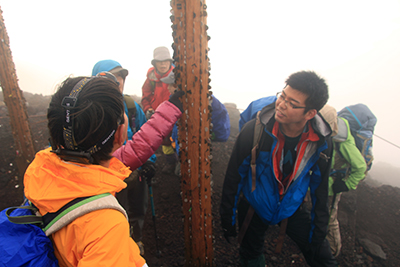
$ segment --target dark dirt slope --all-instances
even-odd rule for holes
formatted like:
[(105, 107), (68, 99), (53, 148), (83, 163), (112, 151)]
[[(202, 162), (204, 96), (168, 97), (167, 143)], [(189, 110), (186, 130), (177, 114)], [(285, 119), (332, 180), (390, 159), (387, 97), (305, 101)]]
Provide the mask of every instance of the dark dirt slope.
[[(337, 258), (341, 266), (400, 266), (400, 189), (389, 186), (374, 187), (363, 181), (357, 190), (343, 195), (340, 208), (339, 219), (341, 226), (343, 245), (342, 254)], [(184, 255), (183, 216), (181, 208), (180, 185), (179, 177), (172, 175), (163, 175), (160, 171), (165, 163), (164, 159), (159, 155), (157, 165), (157, 173), (153, 186), (156, 216), (154, 225), (150, 207), (147, 214), (144, 232), (145, 256), (149, 266), (184, 266), (185, 260)], [(213, 158), (212, 168), (213, 174), (213, 194), (212, 198), (213, 210), (214, 260), (216, 266), (238, 266), (238, 244), (228, 244), (222, 236), (218, 210), (226, 166), (236, 137), (238, 133), (238, 126), (239, 113), (234, 104), (227, 104), (231, 119), (231, 135), (228, 141), (224, 143), (214, 143), (212, 148)], [(0, 160), (0, 211), (6, 207), (20, 204), (22, 197), (22, 179), (16, 170), (15, 157), (15, 149), (6, 109), (0, 101), (0, 142), (2, 149)], [(271, 226), (268, 232), (264, 250), (269, 266), (307, 266), (299, 250), (290, 239), (286, 237), (282, 253), (278, 255), (273, 252), (278, 230), (277, 226)], [(25, 93), (25, 97), (30, 104), (28, 111), (36, 150), (40, 149), (48, 144), (47, 124), (45, 114), (49, 99), (42, 96)], [(380, 246), (386, 255), (386, 261), (374, 256), (365, 249), (365, 245), (361, 245), (365, 238)], [(162, 256), (157, 257), (155, 237), (155, 225), (159, 237), (157, 244)]]

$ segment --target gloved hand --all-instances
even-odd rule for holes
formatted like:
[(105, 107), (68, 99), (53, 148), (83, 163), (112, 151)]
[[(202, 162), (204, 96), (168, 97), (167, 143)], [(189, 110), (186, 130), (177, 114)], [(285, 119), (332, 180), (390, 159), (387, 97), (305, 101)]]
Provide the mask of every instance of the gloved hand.
[(224, 236), (228, 243), (231, 243), (230, 239), (231, 237), (235, 237), (237, 236), (236, 225), (230, 225), (226, 227), (221, 227), (223, 228), (223, 232)]
[(147, 120), (151, 119), (149, 118), (156, 112), (154, 110), (150, 108), (150, 110), (149, 108), (146, 112), (146, 116), (145, 114)]
[(342, 192), (346, 192), (350, 190), (349, 189), (345, 183), (346, 182), (340, 179), (336, 179), (334, 183), (332, 185), (332, 189), (335, 194)]
[(182, 113), (183, 111), (183, 106), (181, 101), (182, 100), (178, 99), (186, 93), (183, 91), (178, 91), (176, 92), (170, 96), (169, 102), (170, 102), (176, 106)]
[(149, 161), (147, 161), (147, 162), (143, 164), (140, 172), (140, 176), (144, 179), (146, 179), (148, 185), (150, 186), (151, 184), (151, 180), (154, 176), (156, 171), (155, 165), (153, 162)]

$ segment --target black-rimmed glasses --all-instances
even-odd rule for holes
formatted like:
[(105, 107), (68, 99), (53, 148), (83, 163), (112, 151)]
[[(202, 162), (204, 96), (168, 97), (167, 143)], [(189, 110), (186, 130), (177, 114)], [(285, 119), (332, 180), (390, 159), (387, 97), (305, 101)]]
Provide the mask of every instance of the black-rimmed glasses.
[(286, 100), (286, 98), (283, 94), (283, 92), (278, 92), (276, 95), (278, 100), (284, 101), (285, 102), (285, 106), (288, 107), (290, 106), (292, 109), (299, 109), (306, 108), (308, 107), (304, 107), (298, 106), (297, 105), (292, 103), (290, 100)]

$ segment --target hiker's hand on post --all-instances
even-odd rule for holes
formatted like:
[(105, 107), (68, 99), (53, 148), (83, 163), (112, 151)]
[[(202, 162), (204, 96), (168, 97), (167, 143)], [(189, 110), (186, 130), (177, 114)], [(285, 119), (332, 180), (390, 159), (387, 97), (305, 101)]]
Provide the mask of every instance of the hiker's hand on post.
[(154, 162), (148, 161), (142, 165), (142, 168), (140, 174), (143, 179), (146, 179), (148, 185), (150, 186), (151, 184), (152, 179), (154, 176), (156, 171)]
[(345, 183), (346, 182), (340, 179), (336, 179), (334, 183), (332, 185), (332, 189), (335, 194), (342, 192), (346, 192), (350, 190), (349, 189)]
[(183, 106), (181, 100), (179, 98), (183, 96), (186, 93), (183, 91), (178, 91), (176, 92), (170, 96), (169, 102), (170, 102), (176, 106), (182, 113), (183, 111)]

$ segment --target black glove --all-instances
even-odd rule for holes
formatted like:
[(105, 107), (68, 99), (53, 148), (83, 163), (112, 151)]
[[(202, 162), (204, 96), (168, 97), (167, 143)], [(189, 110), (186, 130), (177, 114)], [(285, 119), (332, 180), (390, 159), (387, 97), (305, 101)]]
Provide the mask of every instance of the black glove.
[(178, 108), (179, 108), (180, 111), (183, 112), (183, 106), (181, 101), (182, 100), (178, 99), (186, 93), (183, 91), (178, 91), (171, 95), (171, 96), (169, 100), (172, 104), (173, 104)]
[(334, 183), (332, 185), (332, 189), (335, 194), (342, 192), (346, 192), (350, 190), (349, 189), (346, 185), (344, 181), (340, 179), (336, 179)]
[(148, 185), (150, 186), (151, 184), (151, 180), (154, 176), (156, 171), (155, 165), (153, 162), (149, 161), (148, 161), (142, 165), (142, 168), (140, 172), (140, 176), (144, 179), (146, 179)]
[(230, 225), (227, 227), (223, 227), (223, 232), (224, 236), (228, 243), (232, 243), (230, 241), (230, 237), (235, 237), (237, 236), (236, 225)]

